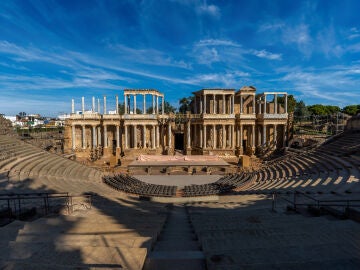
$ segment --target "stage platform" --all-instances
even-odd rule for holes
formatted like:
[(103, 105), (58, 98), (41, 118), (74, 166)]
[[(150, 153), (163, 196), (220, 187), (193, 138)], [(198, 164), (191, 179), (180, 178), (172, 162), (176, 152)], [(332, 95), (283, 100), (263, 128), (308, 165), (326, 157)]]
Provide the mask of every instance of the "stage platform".
[(161, 185), (174, 185), (181, 189), (182, 188), (187, 185), (199, 185), (211, 183), (216, 182), (219, 178), (223, 177), (220, 175), (135, 175), (133, 176), (140, 180), (147, 183)]
[(226, 172), (226, 169), (231, 165), (225, 161), (217, 156), (205, 156), (199, 155), (195, 156), (170, 156), (148, 155), (142, 155), (128, 165), (129, 170), (135, 173), (135, 169), (145, 169), (149, 175), (151, 174), (152, 168), (161, 169), (168, 174), (171, 174), (172, 171), (180, 171), (182, 170), (191, 174), (199, 172), (206, 172), (210, 174), (212, 170), (213, 171), (221, 171)]

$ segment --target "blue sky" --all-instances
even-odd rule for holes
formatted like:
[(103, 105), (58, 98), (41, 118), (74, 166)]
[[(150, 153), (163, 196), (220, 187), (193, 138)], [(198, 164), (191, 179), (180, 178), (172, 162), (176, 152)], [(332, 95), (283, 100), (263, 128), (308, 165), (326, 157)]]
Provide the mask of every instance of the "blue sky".
[(107, 94), (108, 110), (115, 106), (115, 95), (119, 93), (121, 102), (123, 88), (155, 88), (164, 93), (166, 100), (175, 105), (181, 97), (190, 95), (194, 91), (208, 87), (240, 88), (245, 85), (253, 85), (260, 91), (286, 91), (308, 104), (322, 103), (342, 106), (360, 103), (360, 15), (360, 0), (333, 1), (329, 0), (317, 1), (228, 1), (178, 0), (128, 1), (124, 0), (108, 1), (51, 1), (10, 1), (2, 0), (0, 6), (0, 113), (14, 115), (21, 111), (52, 116), (71, 110), (71, 99), (75, 98), (76, 108), (80, 109), (81, 96), (85, 96), (87, 109), (91, 107), (91, 97), (101, 98)]

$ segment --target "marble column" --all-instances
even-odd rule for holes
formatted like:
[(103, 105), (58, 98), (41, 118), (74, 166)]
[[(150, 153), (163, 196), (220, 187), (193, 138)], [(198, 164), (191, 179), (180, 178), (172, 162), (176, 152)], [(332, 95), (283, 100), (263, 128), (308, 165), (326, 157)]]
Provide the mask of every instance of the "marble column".
[(156, 114), (159, 114), (159, 96), (156, 96)]
[(164, 114), (164, 108), (165, 110), (164, 105), (164, 96), (162, 96), (162, 114)]
[(285, 106), (284, 110), (285, 108), (285, 113), (289, 112), (288, 111), (287, 108), (288, 110), (288, 104), (287, 106), (288, 100), (288, 96), (289, 95), (285, 94), (285, 105), (283, 106)]
[(222, 113), (225, 114), (226, 114), (226, 105), (225, 96), (224, 93), (222, 98), (223, 100)]
[(92, 144), (92, 148), (96, 148), (97, 144), (96, 143), (96, 126), (92, 126), (92, 133), (93, 137)]
[(252, 104), (252, 113), (255, 114), (256, 114), (256, 110), (255, 99), (256, 99), (254, 94)]
[(243, 125), (240, 125), (240, 154), (243, 154)]
[(244, 96), (240, 95), (240, 114), (243, 114), (243, 97)]
[(222, 145), (222, 149), (225, 149), (226, 145), (226, 136), (225, 129), (225, 125), (222, 125), (222, 138), (223, 140)]
[(267, 101), (266, 94), (264, 94), (264, 112), (262, 113), (266, 114), (267, 112)]
[(152, 126), (151, 133), (151, 143), (152, 149), (155, 149), (156, 147), (155, 130), (156, 127), (153, 125)]
[(231, 114), (234, 114), (234, 102), (235, 104), (234, 99), (234, 95), (231, 95)]
[(172, 148), (172, 142), (171, 138), (172, 140), (171, 136), (172, 138), (171, 128), (171, 124), (169, 121), (168, 126), (168, 144), (169, 148)]
[(277, 125), (273, 125), (275, 126), (272, 128), (274, 128), (273, 135), (274, 138), (273, 139), (275, 146), (277, 143)]
[(116, 148), (120, 148), (120, 126), (118, 125), (116, 125)]
[(200, 114), (203, 113), (203, 103), (200, 95)]
[(217, 144), (216, 146), (216, 143), (217, 138), (216, 134), (217, 136), (216, 131), (216, 125), (214, 125), (212, 126), (213, 132), (213, 149), (216, 149)]
[(235, 146), (234, 140), (235, 142), (234, 137), (235, 139), (234, 132), (234, 125), (231, 125), (230, 128), (231, 129), (230, 134), (231, 140), (230, 138), (231, 145), (231, 149), (234, 149), (234, 144)]
[(152, 114), (155, 114), (155, 108), (156, 110), (155, 105), (155, 97), (156, 96), (152, 95)]
[(146, 114), (146, 94), (143, 94), (143, 114)]
[(72, 149), (75, 150), (76, 148), (76, 134), (75, 125), (72, 125)]
[(134, 148), (137, 149), (137, 125), (133, 125), (133, 138)]
[(104, 148), (108, 148), (108, 142), (107, 129), (107, 125), (103, 125), (104, 129)]
[(215, 98), (215, 94), (213, 94), (213, 114), (216, 114), (216, 109)]
[(103, 100), (104, 98), (104, 108), (103, 106), (104, 112), (103, 113), (104, 115), (107, 114), (106, 103), (106, 96), (104, 96)]
[(97, 145), (100, 146), (102, 145), (101, 134), (101, 128), (100, 125), (97, 129)]
[(117, 94), (116, 97), (116, 114), (119, 114), (119, 99)]
[(255, 125), (252, 125), (252, 135), (251, 133), (252, 137), (251, 135), (252, 139), (252, 148), (255, 149), (255, 135), (256, 137), (255, 130)]
[(191, 146), (191, 135), (190, 131), (191, 129), (190, 121), (188, 121), (187, 126), (187, 148), (190, 148)]
[(156, 125), (156, 147), (159, 147), (160, 145), (160, 140), (159, 127), (160, 126)]
[(124, 148), (127, 149), (128, 149), (128, 126), (126, 125), (124, 125)]
[(136, 94), (134, 94), (133, 97), (133, 114), (137, 114), (137, 113), (136, 110), (137, 112), (136, 98)]
[(263, 142), (261, 143), (266, 144), (266, 126), (267, 125), (263, 124), (263, 135), (262, 133), (263, 137)]
[(128, 109), (127, 111), (128, 108), (127, 101), (127, 96), (128, 95), (124, 94), (124, 114), (127, 114), (128, 113)]
[(97, 112), (100, 114), (101, 113), (100, 110), (100, 100), (99, 97), (97, 101), (98, 101), (97, 107), (98, 106)]
[(82, 125), (82, 148), (85, 149), (86, 149), (86, 136), (85, 131), (86, 133), (85, 125)]
[(204, 94), (203, 98), (204, 96), (204, 109), (203, 107), (204, 111), (203, 113), (206, 114), (207, 112), (206, 113), (207, 107), (206, 98), (206, 94)]
[(207, 137), (206, 130), (206, 125), (203, 125), (203, 149), (206, 149), (207, 147), (207, 143), (206, 142), (207, 138), (205, 137)]
[(201, 149), (203, 146), (203, 128), (202, 130), (201, 126), (199, 126), (200, 134), (200, 136), (199, 145)]
[(72, 99), (72, 114), (76, 113), (75, 112), (75, 106), (74, 99)]
[(278, 106), (277, 101), (277, 94), (274, 94), (274, 113), (277, 114), (278, 112), (278, 107), (277, 104)]

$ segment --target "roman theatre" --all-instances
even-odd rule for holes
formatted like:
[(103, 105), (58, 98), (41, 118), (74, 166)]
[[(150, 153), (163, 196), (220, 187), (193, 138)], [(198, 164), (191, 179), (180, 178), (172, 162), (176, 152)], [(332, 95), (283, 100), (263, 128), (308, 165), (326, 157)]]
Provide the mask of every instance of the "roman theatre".
[[(177, 167), (182, 168), (189, 173), (195, 173), (202, 170), (210, 172), (216, 170), (227, 171), (226, 159), (241, 157), (245, 165), (249, 163), (247, 157), (253, 156), (265, 148), (270, 148), (274, 150), (283, 148), (286, 143), (288, 113), (287, 112), (287, 92), (267, 92), (257, 95), (255, 87), (244, 87), (239, 90), (231, 89), (204, 89), (194, 92), (189, 111), (183, 114), (164, 113), (164, 94), (152, 89), (125, 89), (123, 97), (123, 111), (120, 112), (118, 95), (109, 114), (105, 95), (102, 105), (93, 98), (91, 110), (86, 111), (83, 97), (80, 112), (75, 113), (75, 100), (72, 101), (72, 114), (66, 123), (65, 136), (65, 152), (74, 153), (79, 160), (89, 158), (114, 165), (122, 163), (126, 160), (137, 159), (127, 167), (130, 171), (143, 166), (149, 174), (154, 173), (158, 167), (168, 172)], [(186, 157), (174, 157), (182, 154)]]

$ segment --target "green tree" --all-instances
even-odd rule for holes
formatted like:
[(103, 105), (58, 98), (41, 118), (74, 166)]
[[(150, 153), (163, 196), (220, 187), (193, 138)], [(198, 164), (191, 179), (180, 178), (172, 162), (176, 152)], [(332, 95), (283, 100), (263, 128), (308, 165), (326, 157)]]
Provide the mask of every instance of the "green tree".
[(179, 109), (179, 113), (185, 114), (187, 111), (191, 111), (191, 105), (193, 101), (193, 96), (188, 96), (190, 97), (184, 97), (179, 100), (179, 106), (180, 104), (178, 111)]
[(326, 115), (333, 114), (340, 111), (340, 109), (338, 106), (328, 105), (316, 104), (307, 107), (309, 111), (312, 115)]
[(304, 102), (301, 100), (302, 101), (296, 102), (296, 105), (294, 111), (294, 116), (298, 118), (301, 118), (308, 117), (310, 114)]
[[(288, 95), (287, 107), (288, 113), (294, 112), (295, 108), (297, 103), (296, 100), (293, 95)], [(285, 101), (285, 97), (283, 96), (279, 96), (281, 97), (277, 97), (278, 104), (280, 104), (284, 106)]]
[(355, 114), (359, 113), (360, 109), (360, 104), (358, 105), (349, 105), (344, 107), (341, 111), (346, 114), (353, 115), (357, 115)]

